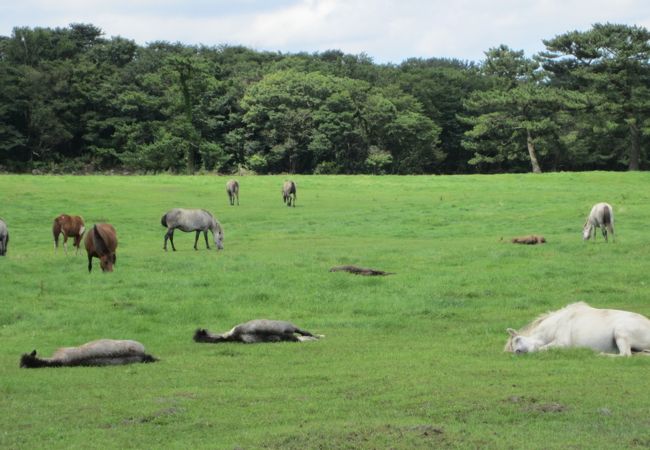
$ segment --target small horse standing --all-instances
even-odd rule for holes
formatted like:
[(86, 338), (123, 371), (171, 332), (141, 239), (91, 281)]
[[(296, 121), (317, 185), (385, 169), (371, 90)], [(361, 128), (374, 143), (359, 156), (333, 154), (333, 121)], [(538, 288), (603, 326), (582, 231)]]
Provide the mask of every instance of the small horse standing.
[(68, 252), (67, 245), (67, 241), (70, 236), (74, 238), (73, 246), (77, 248), (75, 254), (78, 254), (81, 240), (85, 230), (83, 218), (79, 216), (71, 216), (66, 214), (62, 214), (55, 218), (53, 224), (52, 229), (54, 240), (54, 244), (55, 252), (58, 248), (59, 240), (59, 235), (63, 233), (63, 245), (66, 256)]
[(223, 249), (223, 244), (224, 234), (221, 225), (213, 216), (210, 212), (202, 209), (190, 209), (174, 208), (163, 215), (161, 219), (162, 226), (167, 227), (168, 230), (164, 238), (164, 245), (163, 249), (167, 251), (167, 239), (171, 242), (173, 251), (176, 251), (173, 241), (173, 234), (175, 229), (179, 229), (184, 232), (196, 231), (194, 249), (197, 250), (197, 244), (201, 230), (203, 231), (207, 248), (210, 248), (207, 235), (209, 229), (212, 233), (215, 245), (219, 250)]
[(9, 240), (9, 235), (8, 228), (5, 222), (1, 219), (0, 220), (0, 256), (5, 256), (6, 254), (8, 244)]
[(100, 339), (86, 343), (78, 347), (70, 347), (60, 348), (49, 358), (38, 358), (35, 350), (28, 354), (23, 354), (20, 361), (20, 368), (62, 367), (67, 366), (95, 366), (118, 365), (136, 363), (148, 363), (158, 361), (158, 359), (146, 353), (144, 347), (140, 342), (129, 340)]
[(113, 266), (116, 262), (116, 254), (117, 240), (115, 228), (110, 224), (103, 223), (99, 224), (95, 224), (91, 230), (86, 235), (85, 242), (85, 246), (88, 256), (88, 271), (91, 272), (92, 268), (92, 258), (96, 257), (100, 259), (100, 265), (103, 271), (113, 272)]
[(236, 326), (226, 333), (218, 334), (214, 334), (205, 329), (197, 329), (193, 337), (194, 341), (206, 343), (235, 342), (252, 343), (289, 341), (298, 342), (316, 340), (324, 336), (321, 335), (315, 335), (305, 330), (299, 328), (290, 322), (284, 321), (261, 319), (255, 319)]
[(229, 199), (230, 205), (233, 206), (236, 198), (238, 207), (239, 205), (239, 184), (237, 180), (231, 179), (226, 184), (226, 191), (228, 195)]
[(297, 192), (296, 184), (293, 181), (289, 180), (284, 182), (282, 190), (283, 198), (284, 203), (288, 206), (292, 206), (295, 207)]
[(607, 203), (598, 203), (593, 206), (589, 215), (583, 227), (583, 239), (588, 240), (593, 232), (594, 242), (596, 237), (596, 228), (600, 228), (604, 237), (606, 242), (608, 242), (608, 231), (615, 242), (614, 231), (614, 216), (612, 207)]
[(542, 315), (519, 331), (508, 328), (509, 337), (504, 350), (518, 354), (546, 350), (550, 348), (584, 347), (605, 353), (618, 353), (618, 356), (630, 356), (634, 353), (643, 352), (650, 352), (650, 320), (643, 315), (632, 312), (618, 310), (593, 308), (583, 302), (577, 302), (569, 305), (559, 310)]

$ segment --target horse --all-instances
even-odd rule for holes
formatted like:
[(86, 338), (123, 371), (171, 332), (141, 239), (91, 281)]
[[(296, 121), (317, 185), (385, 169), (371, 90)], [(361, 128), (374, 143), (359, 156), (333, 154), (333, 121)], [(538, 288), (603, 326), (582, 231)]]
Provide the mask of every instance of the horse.
[(289, 341), (290, 342), (299, 342), (315, 340), (325, 336), (321, 335), (315, 335), (307, 331), (300, 328), (289, 322), (285, 321), (261, 319), (255, 319), (236, 326), (229, 331), (221, 334), (214, 334), (205, 329), (197, 329), (193, 337), (195, 342), (208, 343), (233, 342), (252, 343)]
[(527, 235), (529, 236), (524, 236), (512, 238), (511, 241), (513, 243), (531, 245), (546, 243), (546, 239), (542, 236), (536, 235)]
[(238, 207), (239, 205), (239, 184), (237, 180), (231, 179), (226, 184), (226, 191), (228, 195), (229, 199), (230, 205), (233, 206), (236, 198)]
[(54, 240), (54, 246), (55, 252), (58, 248), (59, 235), (63, 233), (63, 245), (66, 256), (68, 252), (67, 247), (67, 241), (70, 236), (74, 238), (73, 246), (77, 248), (75, 254), (78, 254), (81, 240), (85, 230), (83, 218), (79, 216), (71, 216), (66, 214), (62, 214), (55, 218), (53, 224), (52, 229)]
[(161, 225), (168, 228), (164, 238), (164, 244), (163, 249), (167, 252), (167, 239), (171, 242), (173, 251), (176, 251), (173, 241), (173, 234), (175, 229), (179, 229), (184, 232), (196, 231), (194, 249), (197, 250), (197, 244), (201, 230), (203, 231), (207, 248), (210, 249), (207, 235), (207, 231), (210, 230), (213, 236), (214, 242), (217, 249), (222, 250), (223, 246), (224, 233), (220, 223), (216, 220), (210, 212), (202, 209), (190, 209), (174, 208), (163, 215), (161, 219)]
[(91, 230), (86, 234), (85, 245), (88, 257), (88, 271), (91, 272), (92, 268), (92, 258), (96, 257), (100, 259), (100, 265), (103, 271), (113, 272), (113, 266), (116, 262), (116, 254), (117, 240), (115, 228), (110, 224), (102, 223), (100, 224), (95, 224)]
[(329, 269), (330, 272), (337, 272), (341, 271), (351, 273), (356, 275), (371, 276), (383, 276), (396, 274), (391, 272), (387, 272), (380, 270), (360, 267), (352, 265), (344, 265), (342, 266), (335, 266)]
[(158, 359), (146, 353), (144, 347), (140, 342), (129, 340), (100, 339), (92, 341), (77, 347), (68, 347), (60, 348), (49, 358), (39, 358), (35, 349), (30, 354), (22, 354), (20, 361), (20, 368), (58, 367), (71, 366), (96, 366), (119, 365), (135, 363), (147, 363), (159, 361)]
[(634, 353), (644, 353), (650, 352), (650, 320), (641, 314), (619, 310), (594, 308), (583, 302), (577, 302), (569, 305), (559, 310), (542, 315), (520, 330), (507, 329), (509, 336), (503, 351), (519, 354), (555, 348), (584, 347), (607, 354), (614, 354), (618, 352), (618, 356), (630, 356)]
[(296, 193), (297, 190), (295, 182), (289, 180), (284, 182), (282, 190), (283, 199), (284, 203), (288, 206), (295, 206), (297, 194)]
[(9, 235), (8, 228), (5, 222), (1, 219), (0, 220), (0, 256), (5, 256), (6, 254), (8, 244), (9, 240)]
[(614, 216), (612, 207), (607, 203), (598, 203), (593, 206), (589, 215), (583, 227), (583, 240), (589, 240), (593, 232), (594, 242), (596, 237), (596, 228), (600, 228), (604, 237), (606, 242), (608, 242), (608, 231), (615, 242), (614, 231)]

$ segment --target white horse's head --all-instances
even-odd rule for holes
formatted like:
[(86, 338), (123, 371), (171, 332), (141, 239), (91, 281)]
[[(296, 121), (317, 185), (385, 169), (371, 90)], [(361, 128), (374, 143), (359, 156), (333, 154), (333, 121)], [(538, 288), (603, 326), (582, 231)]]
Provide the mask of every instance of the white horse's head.
[(592, 229), (592, 225), (591, 225), (588, 220), (584, 225), (583, 227), (583, 231), (582, 236), (583, 234), (583, 240), (589, 240), (591, 235)]
[(507, 331), (509, 333), (510, 337), (506, 345), (505, 350), (513, 353), (518, 354), (533, 352), (537, 351), (544, 344), (537, 339), (531, 337), (525, 336), (518, 334), (513, 328), (508, 328)]

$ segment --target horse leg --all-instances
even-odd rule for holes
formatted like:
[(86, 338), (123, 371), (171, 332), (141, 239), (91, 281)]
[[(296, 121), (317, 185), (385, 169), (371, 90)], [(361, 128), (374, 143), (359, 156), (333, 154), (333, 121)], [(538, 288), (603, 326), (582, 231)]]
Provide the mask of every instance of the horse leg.
[(601, 228), (601, 231), (604, 238), (607, 243), (608, 241), (607, 227), (604, 224)]
[(68, 235), (64, 233), (63, 236), (63, 242), (64, 252), (67, 257), (68, 252), (67, 245)]
[(208, 238), (207, 230), (204, 230), (203, 232), (206, 244), (207, 249), (210, 249)]
[(239, 205), (239, 196), (237, 192), (236, 197), (238, 207)]
[(164, 237), (164, 244), (163, 248), (166, 252), (167, 250), (167, 241), (170, 240), (172, 245), (172, 248), (175, 252), (175, 249), (173, 243), (173, 229), (168, 229)]
[(90, 255), (88, 255), (88, 268), (89, 274), (92, 270), (92, 256)]
[(200, 235), (200, 230), (197, 230), (195, 236), (194, 250), (198, 250), (197, 245), (198, 240)]
[(619, 351), (619, 356), (632, 356), (631, 345), (627, 335), (621, 334), (615, 334), (615, 341)]

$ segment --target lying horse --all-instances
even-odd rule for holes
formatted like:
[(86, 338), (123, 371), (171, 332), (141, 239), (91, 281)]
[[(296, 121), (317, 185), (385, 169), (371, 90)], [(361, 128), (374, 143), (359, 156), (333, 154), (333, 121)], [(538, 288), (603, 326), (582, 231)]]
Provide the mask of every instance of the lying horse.
[(167, 240), (171, 241), (172, 250), (176, 251), (173, 241), (174, 230), (177, 228), (184, 232), (196, 231), (194, 249), (197, 250), (197, 244), (201, 230), (203, 231), (207, 249), (210, 248), (207, 235), (208, 229), (212, 233), (215, 245), (219, 250), (223, 249), (223, 244), (224, 234), (221, 225), (213, 216), (210, 212), (202, 209), (187, 209), (175, 208), (164, 214), (161, 219), (161, 224), (168, 229), (164, 239), (164, 245), (163, 249), (167, 251)]
[(519, 354), (545, 350), (551, 348), (584, 347), (605, 353), (616, 353), (620, 356), (630, 356), (634, 353), (641, 352), (650, 352), (650, 320), (644, 316), (636, 313), (626, 311), (606, 309), (596, 309), (583, 302), (578, 302), (567, 306), (559, 310), (542, 315), (519, 331), (508, 328), (509, 338), (503, 351)]
[(88, 256), (88, 271), (92, 272), (92, 258), (96, 257), (100, 259), (100, 266), (104, 272), (113, 272), (113, 266), (116, 262), (116, 254), (117, 240), (115, 228), (109, 224), (102, 223), (94, 225), (92, 229), (86, 235), (85, 242), (85, 246)]
[(511, 242), (514, 243), (532, 245), (546, 243), (546, 239), (542, 236), (534, 235), (527, 235), (529, 236), (524, 236), (512, 238)]
[(67, 366), (95, 366), (118, 365), (136, 363), (148, 363), (158, 361), (158, 359), (146, 353), (144, 347), (140, 342), (129, 340), (100, 339), (82, 345), (78, 347), (67, 347), (58, 349), (50, 358), (38, 358), (35, 349), (29, 354), (23, 354), (20, 361), (20, 368), (60, 367)]
[(337, 272), (342, 271), (350, 273), (357, 275), (372, 276), (382, 276), (391, 275), (395, 273), (368, 268), (365, 268), (352, 265), (344, 265), (342, 266), (337, 266), (333, 267), (328, 271), (333, 272)]
[(596, 235), (596, 228), (600, 228), (604, 237), (606, 242), (608, 242), (608, 231), (615, 242), (614, 233), (614, 221), (613, 208), (607, 203), (598, 203), (593, 206), (589, 215), (583, 227), (583, 240), (589, 240), (593, 232), (594, 241), (595, 241)]
[(289, 322), (283, 321), (260, 319), (256, 319), (236, 326), (226, 333), (218, 334), (214, 334), (205, 329), (197, 329), (193, 337), (194, 341), (206, 343), (233, 342), (253, 343), (289, 341), (294, 342), (300, 342), (312, 340), (316, 340), (325, 336), (319, 335), (315, 335), (307, 331), (301, 329)]
[(226, 191), (228, 195), (229, 199), (230, 205), (233, 206), (236, 198), (238, 207), (239, 205), (239, 184), (236, 180), (232, 179), (226, 183)]
[(297, 191), (296, 184), (292, 181), (285, 181), (283, 185), (282, 193), (283, 195), (283, 199), (284, 203), (288, 206), (295, 206), (296, 199), (297, 195)]
[(1, 219), (0, 220), (0, 256), (5, 256), (6, 254), (8, 244), (9, 240), (9, 235), (8, 228), (5, 222)]
[(63, 244), (65, 253), (67, 256), (67, 241), (70, 236), (74, 238), (73, 246), (77, 248), (75, 254), (78, 254), (81, 240), (85, 230), (83, 218), (79, 216), (71, 216), (66, 214), (62, 214), (55, 218), (53, 224), (52, 229), (54, 240), (54, 244), (55, 252), (58, 248), (59, 238), (60, 234), (63, 234)]

